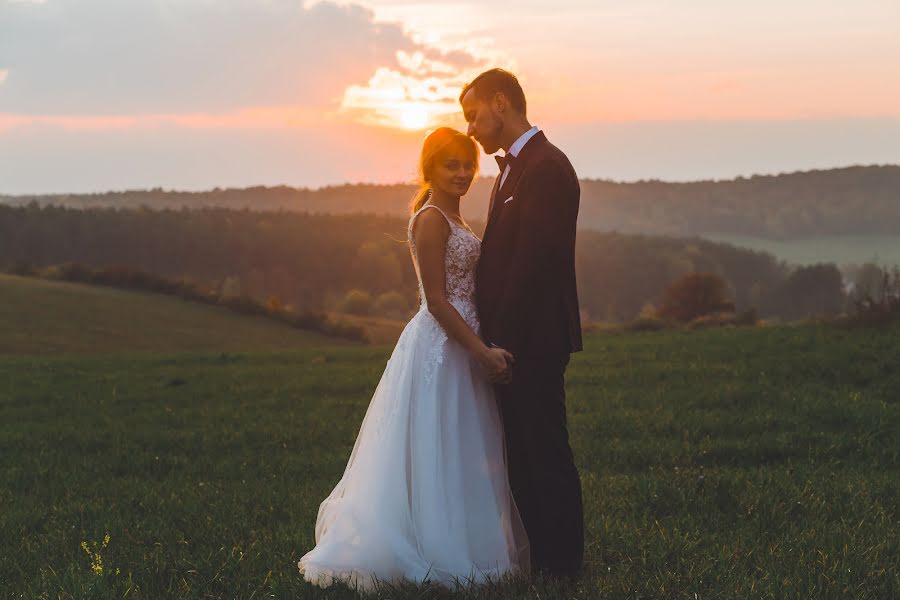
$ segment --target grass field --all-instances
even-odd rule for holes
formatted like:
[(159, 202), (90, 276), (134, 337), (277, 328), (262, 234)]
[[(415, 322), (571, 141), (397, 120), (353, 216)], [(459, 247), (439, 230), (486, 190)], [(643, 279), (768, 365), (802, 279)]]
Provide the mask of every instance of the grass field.
[(157, 295), (82, 284), (0, 274), (0, 354), (24, 353), (28, 354), (139, 351), (173, 352), (182, 351), (244, 351), (284, 349), (342, 343), (333, 338), (289, 327), (270, 319), (237, 314), (224, 308), (188, 302), (173, 296)]
[[(574, 587), (522, 579), (454, 595), (430, 587), (386, 589), (380, 597), (439, 598), (890, 598), (900, 596), (897, 508), (900, 498), (900, 366), (896, 359), (900, 328), (873, 330), (813, 326), (590, 335), (586, 350), (574, 359), (568, 375), (570, 430), (584, 488), (587, 536), (586, 572)], [(44, 345), (0, 357), (0, 596), (33, 598), (352, 598), (347, 589), (323, 591), (302, 582), (295, 563), (312, 545), (316, 509), (341, 474), (368, 401), (391, 348), (303, 344), (286, 351), (277, 335), (270, 351), (261, 342), (250, 351), (191, 352), (184, 343), (165, 353), (48, 354)], [(91, 328), (83, 321), (66, 335), (70, 343)]]

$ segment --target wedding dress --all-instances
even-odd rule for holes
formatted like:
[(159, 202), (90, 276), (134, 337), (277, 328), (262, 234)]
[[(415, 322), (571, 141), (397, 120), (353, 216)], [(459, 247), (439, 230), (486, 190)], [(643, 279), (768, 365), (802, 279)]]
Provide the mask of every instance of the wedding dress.
[(426, 307), (412, 230), (416, 217), (427, 209), (438, 210), (448, 221), (451, 232), (445, 249), (446, 297), (477, 334), (480, 327), (475, 306), (475, 269), (480, 253), (480, 240), (469, 230), (453, 221), (437, 206), (426, 204), (410, 218), (408, 236), (423, 302), (419, 310), (403, 330), (368, 407), (343, 476), (330, 495), (320, 504), (315, 531), (316, 546), (297, 563), (306, 580), (324, 586), (339, 579), (360, 590), (372, 590), (376, 581), (395, 582), (404, 579), (420, 583), (426, 580), (446, 585), (477, 583), (529, 568), (527, 539), (509, 489), (504, 453), (502, 425), (491, 385), (464, 347), (448, 337)]

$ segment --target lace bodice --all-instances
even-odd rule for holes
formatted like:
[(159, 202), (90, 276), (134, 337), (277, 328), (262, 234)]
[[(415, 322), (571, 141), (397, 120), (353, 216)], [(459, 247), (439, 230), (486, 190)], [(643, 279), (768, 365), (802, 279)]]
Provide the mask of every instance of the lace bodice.
[(441, 213), (447, 221), (451, 230), (447, 242), (445, 258), (446, 297), (475, 332), (479, 333), (479, 325), (475, 303), (475, 271), (480, 254), (480, 241), (476, 235), (468, 229), (450, 219), (438, 206), (426, 204), (410, 218), (408, 229), (408, 237), (419, 284), (421, 303), (421, 309), (425, 309), (425, 296), (412, 232), (415, 219), (425, 210), (432, 208)]

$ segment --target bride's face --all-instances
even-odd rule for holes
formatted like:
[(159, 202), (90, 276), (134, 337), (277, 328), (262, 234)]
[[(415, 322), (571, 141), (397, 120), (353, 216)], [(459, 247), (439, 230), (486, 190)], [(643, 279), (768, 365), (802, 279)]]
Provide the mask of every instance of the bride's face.
[(473, 180), (476, 169), (475, 161), (460, 150), (455, 150), (438, 157), (435, 160), (431, 184), (434, 188), (452, 196), (462, 196), (467, 192)]

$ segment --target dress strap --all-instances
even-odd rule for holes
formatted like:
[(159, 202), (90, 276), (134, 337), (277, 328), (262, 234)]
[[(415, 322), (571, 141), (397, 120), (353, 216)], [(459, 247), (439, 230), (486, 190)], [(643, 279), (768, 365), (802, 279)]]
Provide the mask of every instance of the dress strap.
[(412, 233), (414, 223), (417, 217), (428, 208), (434, 208), (443, 216), (450, 226), (452, 231), (454, 226), (459, 227), (459, 225), (454, 223), (446, 214), (442, 209), (435, 205), (431, 204), (424, 204), (419, 210), (414, 213), (410, 219), (408, 227), (408, 239), (411, 244), (413, 244)]
[(433, 208), (439, 211), (452, 227), (455, 224), (447, 215), (441, 208), (433, 204), (428, 204), (426, 203), (414, 214), (411, 220), (410, 225), (411, 226), (414, 219), (425, 210), (429, 208)]

